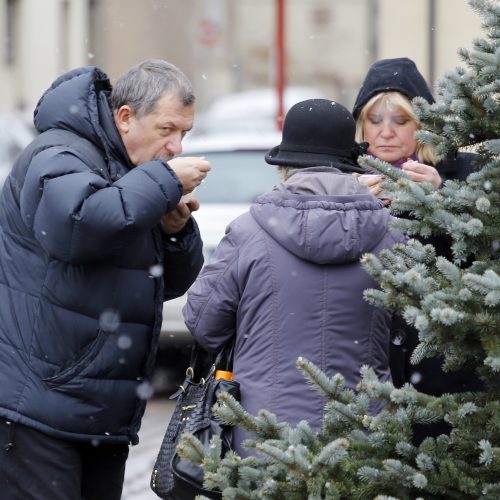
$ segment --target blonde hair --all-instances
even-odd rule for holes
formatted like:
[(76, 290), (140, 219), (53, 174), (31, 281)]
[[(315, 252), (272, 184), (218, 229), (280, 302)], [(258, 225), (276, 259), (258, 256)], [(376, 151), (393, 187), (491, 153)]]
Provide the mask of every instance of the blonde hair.
[(295, 170), (297, 170), (297, 168), (285, 166), (277, 166), (277, 171), (280, 177), (283, 182), (287, 180), (293, 172)]
[[(358, 142), (364, 142), (364, 126), (369, 112), (375, 104), (383, 100), (394, 107), (400, 108), (409, 118), (417, 123), (419, 130), (421, 127), (413, 111), (410, 100), (405, 96), (399, 92), (393, 91), (388, 92), (382, 92), (375, 95), (362, 107), (356, 122), (356, 131), (355, 140)], [(415, 153), (419, 162), (434, 165), (437, 163), (438, 159), (432, 146), (422, 144), (417, 141), (417, 145)]]

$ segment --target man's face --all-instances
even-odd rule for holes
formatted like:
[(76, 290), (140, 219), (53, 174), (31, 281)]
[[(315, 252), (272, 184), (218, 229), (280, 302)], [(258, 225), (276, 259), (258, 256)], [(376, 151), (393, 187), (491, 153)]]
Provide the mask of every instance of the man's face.
[(129, 106), (122, 106), (115, 115), (115, 122), (128, 154), (133, 164), (138, 165), (157, 158), (168, 161), (182, 152), (181, 142), (186, 133), (192, 128), (194, 117), (194, 105), (184, 107), (176, 95), (168, 93), (159, 99), (153, 112), (138, 118), (136, 116)]

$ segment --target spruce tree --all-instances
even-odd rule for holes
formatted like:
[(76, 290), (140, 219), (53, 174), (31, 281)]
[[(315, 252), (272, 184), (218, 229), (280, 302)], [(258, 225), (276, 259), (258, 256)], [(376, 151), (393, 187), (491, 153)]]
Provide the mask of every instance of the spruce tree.
[[(409, 241), (381, 254), (363, 256), (363, 266), (380, 283), (381, 290), (366, 290), (365, 299), (375, 304), (393, 309), (418, 330), (420, 342), (411, 359), (416, 363), (426, 357), (443, 355), (445, 371), (473, 366), (484, 384), (484, 391), (473, 393), (448, 394), (436, 397), (418, 393), (410, 383), (397, 390), (391, 383), (380, 383), (369, 367), (362, 367), (362, 380), (355, 391), (346, 388), (341, 374), (329, 377), (306, 359), (298, 358), (297, 365), (313, 388), (328, 396), (322, 428), (314, 433), (304, 420), (293, 428), (263, 409), (254, 417), (226, 393), (221, 396), (216, 412), (223, 421), (246, 428), (253, 437), (246, 444), (257, 453), (244, 459), (232, 453), (220, 460), (218, 439), (208, 451), (191, 436), (185, 434), (178, 451), (193, 462), (203, 464), (206, 485), (221, 489), (225, 499), (362, 499), (467, 498), (500, 499), (500, 102), (500, 5), (498, 0), (470, 0), (469, 4), (481, 16), (484, 38), (473, 41), (473, 50), (458, 50), (464, 65), (446, 74), (437, 83), (437, 103), (430, 105), (420, 97), (413, 100), (414, 109), (425, 130), (418, 132), (418, 140), (433, 145), (440, 156), (452, 150), (472, 149), (477, 153), (476, 170), (465, 182), (448, 181), (437, 191), (429, 185), (412, 183), (403, 173), (378, 160), (363, 158), (363, 163), (389, 177), (383, 187), (393, 195), (391, 209), (396, 216), (395, 225), (409, 236)], [(431, 423), (443, 419), (453, 427), (450, 434), (426, 439), (416, 447), (412, 441), (412, 425)], [(450, 261), (436, 253), (434, 246), (421, 244), (414, 236), (444, 235), (451, 238), (453, 257)], [(385, 400), (385, 409), (375, 417), (369, 414), (369, 402), (374, 398)]]

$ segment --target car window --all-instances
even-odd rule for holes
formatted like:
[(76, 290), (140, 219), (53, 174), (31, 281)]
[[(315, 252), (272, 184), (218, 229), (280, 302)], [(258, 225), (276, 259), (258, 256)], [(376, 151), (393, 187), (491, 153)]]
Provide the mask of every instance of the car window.
[(205, 180), (196, 190), (195, 197), (202, 203), (252, 203), (257, 196), (272, 189), (275, 184), (280, 180), (276, 167), (268, 164), (264, 160), (265, 151), (197, 152), (195, 156), (204, 156), (212, 163), (212, 169)]

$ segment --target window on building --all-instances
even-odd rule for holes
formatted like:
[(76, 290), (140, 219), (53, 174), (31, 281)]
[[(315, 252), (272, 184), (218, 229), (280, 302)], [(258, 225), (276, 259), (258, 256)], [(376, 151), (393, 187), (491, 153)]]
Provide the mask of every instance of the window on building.
[(69, 68), (69, 47), (70, 41), (69, 37), (70, 7), (68, 0), (64, 0), (60, 2), (59, 25), (59, 38), (58, 42), (59, 64), (59, 68), (60, 72), (66, 72)]
[(4, 46), (5, 48), (4, 58), (7, 65), (13, 65), (16, 59), (18, 44), (19, 9), (20, 0), (6, 0), (5, 7), (6, 14), (5, 17), (5, 42)]

